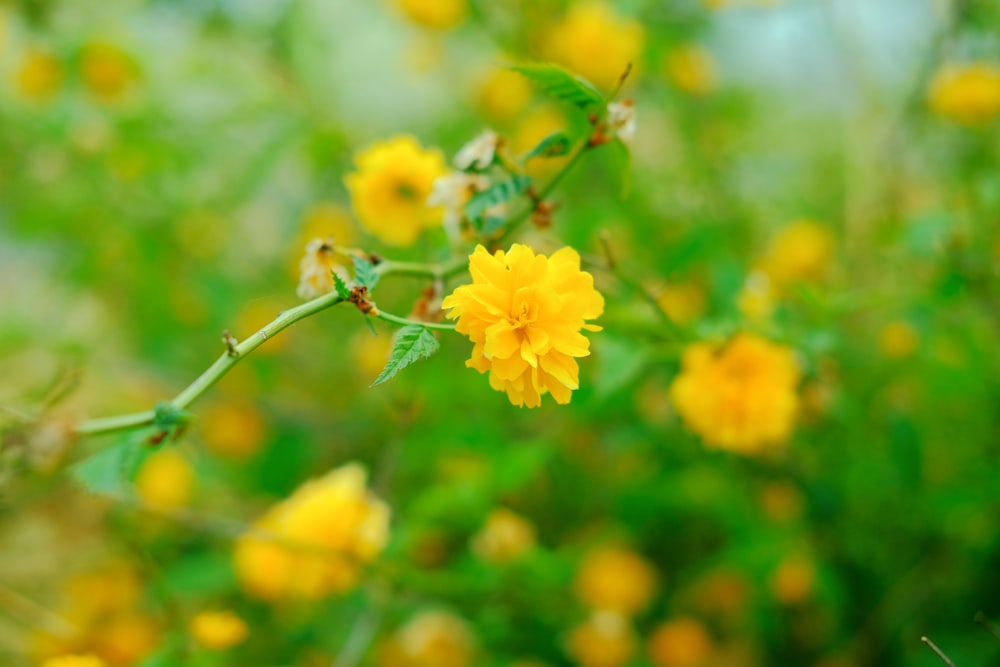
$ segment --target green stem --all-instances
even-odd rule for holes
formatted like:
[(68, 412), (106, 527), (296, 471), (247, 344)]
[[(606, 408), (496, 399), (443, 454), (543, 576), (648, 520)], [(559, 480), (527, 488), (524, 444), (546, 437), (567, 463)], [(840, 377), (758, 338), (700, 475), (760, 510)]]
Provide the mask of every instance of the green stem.
[(393, 274), (444, 279), (462, 272), (468, 265), (468, 260), (465, 256), (448, 262), (436, 264), (429, 264), (410, 262), (404, 262), (392, 260), (382, 260), (375, 268), (383, 275)]
[(380, 319), (402, 325), (418, 325), (429, 329), (449, 331), (455, 330), (456, 324), (436, 323), (410, 319), (390, 314), (377, 309), (372, 311), (372, 315)]

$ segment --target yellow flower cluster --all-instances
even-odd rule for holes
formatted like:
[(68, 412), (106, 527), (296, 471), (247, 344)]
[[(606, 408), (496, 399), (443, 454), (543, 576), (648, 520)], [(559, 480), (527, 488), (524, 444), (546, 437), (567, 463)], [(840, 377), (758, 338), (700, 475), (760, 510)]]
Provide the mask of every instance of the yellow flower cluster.
[(933, 77), (928, 93), (928, 99), (931, 109), (936, 113), (951, 120), (968, 125), (974, 125), (986, 123), (1000, 115), (1000, 67), (988, 62), (973, 62), (965, 64), (951, 64), (941, 67)]
[(475, 644), (471, 630), (463, 620), (448, 612), (439, 610), (420, 612), (397, 630), (380, 645), (377, 658), (377, 667), (468, 667), (472, 664)]
[(701, 437), (707, 446), (748, 454), (757, 453), (767, 446), (782, 443), (791, 433), (799, 401), (796, 390), (800, 375), (792, 350), (750, 334), (740, 334), (721, 347), (705, 343), (692, 344), (684, 353), (681, 372), (671, 386), (670, 393), (674, 405), (687, 426)]
[(466, 16), (468, 11), (467, 0), (396, 0), (396, 6), (404, 15), (416, 24), (435, 29), (448, 29), (460, 23)]
[(516, 560), (536, 545), (536, 529), (530, 521), (506, 508), (497, 508), (488, 515), (485, 526), (473, 537), (471, 546), (474, 553), (486, 562), (495, 563), (504, 563)]
[(192, 618), (189, 627), (190, 634), (198, 644), (210, 650), (221, 651), (242, 643), (248, 635), (248, 629), (246, 624), (240, 617), (229, 611), (204, 611)]
[(603, 88), (611, 88), (626, 69), (629, 63), (636, 64), (642, 52), (645, 39), (644, 29), (638, 20), (620, 17), (605, 2), (591, 1), (572, 5), (564, 17), (552, 27), (547, 36), (547, 56)]
[(414, 137), (401, 136), (382, 142), (378, 142), (355, 156), (356, 171), (345, 176), (345, 184), (349, 192), (353, 208), (363, 226), (385, 243), (398, 246), (412, 245), (424, 229), (441, 225), (443, 211), (439, 208), (427, 206), (427, 201), (436, 179), (446, 174), (448, 170), (444, 156), (440, 151), (423, 149)]
[(468, 336), (475, 345), (466, 366), (489, 374), (490, 384), (495, 390), (506, 392), (511, 403), (518, 406), (538, 407), (543, 395), (549, 392), (560, 405), (570, 403), (572, 391), (579, 386), (577, 357), (589, 356), (589, 340), (581, 333), (582, 329), (596, 331), (601, 328), (585, 323), (603, 314), (604, 298), (594, 289), (592, 275), (580, 270), (580, 257), (572, 248), (563, 248), (548, 258), (523, 245), (514, 244), (508, 252), (501, 250), (492, 255), (480, 244), (470, 257), (471, 284), (459, 287), (443, 301), (442, 308), (449, 309), (448, 318), (457, 320), (457, 331)]
[(362, 565), (373, 560), (383, 549), (387, 541), (390, 512), (388, 506), (366, 488), (367, 473), (360, 464), (352, 463), (336, 469), (319, 479), (306, 483), (285, 500), (277, 504), (253, 525), (253, 530), (238, 539), (234, 556), (236, 571), (243, 587), (252, 596), (271, 601), (288, 598), (317, 599), (329, 594), (344, 592), (354, 587), (360, 577)]

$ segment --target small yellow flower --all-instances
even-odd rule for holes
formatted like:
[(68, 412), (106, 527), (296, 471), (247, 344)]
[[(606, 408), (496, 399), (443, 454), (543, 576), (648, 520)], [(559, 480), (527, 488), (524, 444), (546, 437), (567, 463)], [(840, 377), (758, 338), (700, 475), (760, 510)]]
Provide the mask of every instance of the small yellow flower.
[[(511, 150), (516, 153), (523, 154), (527, 153), (552, 134), (565, 130), (567, 123), (565, 115), (553, 106), (544, 105), (533, 109), (522, 118), (516, 128), (510, 141)], [(564, 166), (569, 159), (568, 155), (554, 158), (533, 158), (527, 162), (526, 170), (529, 175), (537, 179), (546, 177), (556, 172)]]
[(420, 612), (393, 633), (379, 648), (377, 660), (378, 667), (470, 667), (473, 663), (474, 637), (467, 624), (461, 619), (446, 611), (433, 610)]
[(656, 297), (657, 303), (667, 316), (679, 324), (686, 325), (695, 321), (705, 313), (706, 307), (706, 301), (703, 289), (699, 285), (689, 282), (678, 282), (665, 285)]
[(770, 580), (770, 589), (776, 600), (787, 605), (794, 605), (806, 601), (811, 595), (815, 587), (816, 571), (812, 560), (803, 555), (790, 555), (783, 559), (773, 574)]
[(785, 441), (791, 432), (799, 402), (796, 390), (800, 375), (792, 350), (749, 334), (740, 334), (722, 347), (699, 342), (690, 346), (684, 352), (681, 372), (671, 386), (671, 398), (688, 428), (697, 433), (709, 447), (726, 449), (746, 454), (759, 452), (769, 445), (776, 445)]
[(491, 256), (481, 244), (470, 257), (471, 284), (458, 287), (441, 305), (449, 311), (448, 318), (458, 320), (456, 329), (470, 338), (475, 345), (466, 366), (489, 374), (491, 388), (506, 392), (511, 403), (518, 406), (539, 407), (543, 394), (550, 393), (558, 404), (570, 403), (572, 391), (579, 386), (577, 358), (590, 355), (589, 341), (580, 330), (598, 331), (600, 327), (585, 323), (603, 314), (604, 298), (594, 289), (592, 275), (580, 270), (580, 257), (572, 248), (563, 248), (548, 258), (523, 245), (514, 244), (508, 252), (499, 250)]
[(329, 237), (325, 239), (312, 239), (306, 246), (305, 253), (300, 262), (300, 278), (296, 293), (299, 298), (306, 300), (334, 291), (335, 285), (333, 274), (337, 274), (346, 284), (350, 280), (350, 276), (345, 267), (346, 256), (338, 251), (333, 238)]
[(42, 663), (42, 667), (105, 667), (106, 663), (99, 658), (91, 654), (85, 655), (65, 655), (51, 658)]
[(581, 667), (621, 667), (630, 661), (636, 650), (636, 640), (634, 632), (628, 620), (616, 612), (600, 611), (592, 614), (587, 621), (573, 628), (568, 639), (568, 651), (575, 661)]
[(565, 16), (551, 28), (546, 40), (548, 56), (602, 88), (611, 88), (626, 69), (629, 63), (637, 65), (644, 45), (645, 33), (641, 23), (635, 19), (621, 17), (605, 2), (591, 1), (572, 5)]
[(900, 359), (908, 357), (915, 353), (919, 345), (919, 337), (914, 328), (906, 322), (900, 321), (895, 321), (888, 324), (882, 329), (879, 339), (880, 347), (884, 355), (891, 358)]
[(932, 80), (928, 93), (928, 98), (931, 109), (936, 113), (950, 120), (969, 125), (984, 124), (1000, 115), (1000, 67), (990, 62), (973, 62), (964, 64), (946, 64), (937, 71)]
[(702, 623), (692, 618), (680, 617), (660, 624), (653, 632), (649, 640), (648, 649), (650, 658), (656, 667), (703, 667), (707, 664), (714, 648), (712, 639)]
[(489, 513), (485, 526), (472, 538), (472, 550), (485, 561), (492, 563), (504, 563), (514, 561), (533, 548), (536, 543), (536, 533), (534, 525), (527, 519), (505, 508), (499, 508)]
[(467, 0), (396, 0), (396, 4), (405, 16), (415, 23), (422, 26), (435, 29), (446, 29), (454, 27), (464, 20), (468, 11)]
[(274, 601), (285, 598), (317, 599), (332, 593), (344, 592), (354, 587), (360, 577), (362, 565), (373, 560), (383, 549), (388, 538), (389, 507), (366, 487), (366, 472), (360, 464), (352, 463), (336, 469), (319, 479), (306, 483), (285, 500), (277, 504), (255, 523), (252, 531), (237, 540), (234, 557), (237, 574), (247, 592), (257, 598)]
[(477, 102), (484, 114), (497, 121), (509, 121), (527, 106), (534, 94), (531, 85), (525, 77), (515, 71), (502, 67), (494, 67), (477, 90)]
[(413, 137), (402, 136), (375, 144), (355, 156), (357, 171), (346, 175), (345, 180), (354, 210), (363, 226), (384, 242), (392, 245), (403, 246), (412, 244), (423, 229), (441, 225), (442, 211), (438, 208), (431, 208), (426, 204), (435, 180), (447, 172), (445, 158), (440, 151), (423, 149)]
[(82, 80), (90, 93), (103, 101), (111, 101), (121, 96), (133, 82), (137, 73), (135, 63), (127, 53), (119, 47), (111, 44), (97, 42), (86, 45), (83, 49), (80, 62)]
[(166, 448), (153, 454), (147, 458), (139, 470), (135, 483), (137, 493), (146, 503), (165, 509), (170, 509), (182, 506), (189, 502), (194, 488), (195, 475), (191, 466), (183, 456), (174, 448)]
[(267, 438), (267, 425), (259, 410), (252, 403), (229, 401), (215, 403), (202, 410), (197, 424), (203, 441), (210, 450), (219, 455), (235, 459), (245, 459), (255, 454), (261, 447)]
[(41, 101), (50, 97), (58, 88), (62, 80), (62, 68), (59, 62), (51, 53), (38, 49), (31, 49), (25, 53), (15, 73), (15, 80), (18, 91), (26, 98), (37, 101)]
[(797, 220), (782, 228), (771, 241), (761, 263), (761, 268), (777, 286), (783, 286), (800, 282), (814, 282), (822, 280), (827, 273), (833, 256), (835, 240), (833, 234), (827, 227), (810, 220)]
[(761, 271), (754, 271), (748, 275), (743, 287), (737, 297), (737, 305), (741, 313), (747, 318), (753, 320), (766, 320), (774, 310), (777, 298), (773, 282), (767, 274)]
[(230, 611), (206, 611), (198, 614), (191, 620), (189, 627), (190, 634), (200, 645), (210, 650), (221, 651), (242, 643), (248, 635), (248, 629), (246, 624), (241, 618)]
[(631, 616), (644, 610), (652, 599), (657, 583), (657, 576), (652, 566), (638, 554), (630, 550), (614, 546), (600, 548), (589, 553), (580, 565), (575, 581), (575, 591), (579, 600), (592, 609), (613, 611), (626, 616)]
[(685, 93), (696, 96), (703, 96), (709, 94), (715, 89), (716, 83), (715, 66), (710, 54), (703, 48), (694, 44), (686, 44), (673, 49), (667, 53), (663, 61), (663, 70), (670, 81), (675, 87)]

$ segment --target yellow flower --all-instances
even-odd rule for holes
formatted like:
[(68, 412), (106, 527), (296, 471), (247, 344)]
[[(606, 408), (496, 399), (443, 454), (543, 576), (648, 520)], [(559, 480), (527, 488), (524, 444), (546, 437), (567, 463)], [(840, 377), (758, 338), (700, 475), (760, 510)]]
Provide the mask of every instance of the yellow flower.
[(796, 389), (800, 374), (791, 349), (748, 334), (740, 334), (721, 347), (697, 342), (684, 351), (681, 372), (671, 386), (671, 398), (688, 428), (698, 434), (708, 446), (744, 453), (757, 453), (767, 446), (782, 443), (790, 435), (798, 405)]
[(582, 562), (575, 580), (575, 592), (580, 601), (592, 609), (609, 610), (628, 616), (634, 615), (647, 607), (653, 596), (657, 583), (657, 576), (652, 566), (637, 553), (620, 547), (603, 547), (589, 553)]
[(536, 533), (534, 525), (523, 517), (505, 508), (499, 508), (490, 512), (484, 527), (472, 538), (472, 550), (485, 561), (493, 563), (504, 563), (514, 561), (536, 545)]
[[(534, 148), (543, 140), (554, 133), (564, 130), (567, 126), (567, 119), (557, 108), (547, 105), (543, 105), (533, 110), (521, 119), (510, 140), (510, 146), (512, 151), (519, 154), (525, 154)], [(537, 179), (547, 177), (562, 168), (570, 160), (568, 156), (551, 158), (532, 158), (527, 162), (526, 170), (529, 175)]]
[(706, 302), (704, 292), (700, 286), (694, 283), (686, 282), (679, 282), (665, 285), (656, 297), (656, 301), (662, 310), (674, 321), (680, 324), (685, 325), (692, 323), (704, 314), (706, 309)]
[(650, 657), (656, 667), (701, 667), (707, 664), (713, 650), (713, 642), (703, 624), (693, 618), (681, 617), (660, 624), (653, 632), (649, 640), (648, 649)]
[(259, 410), (250, 402), (221, 402), (210, 405), (201, 411), (198, 425), (203, 441), (210, 450), (219, 455), (235, 459), (245, 459), (256, 453), (267, 439), (267, 425)]
[(174, 448), (160, 450), (147, 458), (139, 470), (135, 483), (137, 493), (145, 502), (161, 508), (170, 509), (182, 506), (188, 503), (191, 497), (195, 480), (195, 474), (187, 460)]
[(636, 638), (628, 620), (615, 612), (601, 611), (591, 615), (589, 619), (572, 630), (568, 640), (568, 651), (578, 665), (582, 667), (620, 667), (628, 663), (635, 652)]
[(106, 662), (91, 654), (86, 655), (65, 655), (51, 658), (42, 663), (42, 667), (105, 667)]
[(477, 92), (477, 101), (483, 112), (491, 118), (498, 121), (508, 121), (525, 108), (532, 97), (533, 93), (531, 85), (524, 76), (512, 70), (501, 67), (494, 67), (479, 88)]
[(782, 228), (771, 241), (761, 263), (762, 270), (779, 286), (805, 281), (820, 281), (826, 274), (833, 255), (835, 238), (828, 228), (812, 220), (797, 220)]
[(747, 318), (753, 320), (763, 320), (769, 318), (775, 307), (776, 295), (772, 280), (767, 274), (761, 271), (755, 271), (748, 275), (743, 287), (737, 297), (737, 304), (740, 311)]
[(48, 52), (37, 49), (32, 49), (25, 53), (15, 73), (15, 79), (18, 91), (26, 98), (39, 101), (50, 97), (58, 88), (62, 79), (62, 68), (58, 60)]
[(452, 28), (465, 19), (468, 9), (467, 0), (396, 0), (396, 4), (403, 14), (415, 23), (429, 28), (440, 29)]
[(443, 154), (436, 150), (424, 150), (413, 137), (403, 136), (375, 144), (354, 156), (358, 171), (348, 174), (345, 179), (354, 210), (363, 226), (387, 244), (401, 246), (412, 244), (423, 229), (441, 225), (442, 210), (428, 206), (426, 202), (432, 191), (434, 180), (448, 172)]
[(806, 601), (811, 595), (815, 586), (816, 572), (812, 560), (802, 555), (790, 555), (783, 559), (773, 574), (770, 580), (770, 589), (776, 600), (787, 605), (794, 605)]
[(573, 5), (566, 14), (551, 30), (547, 37), (547, 55), (602, 88), (611, 88), (626, 69), (629, 63), (637, 64), (642, 51), (645, 37), (641, 23), (635, 19), (619, 17), (605, 2), (592, 1)]
[(879, 337), (880, 347), (885, 356), (898, 359), (909, 357), (916, 351), (919, 345), (919, 339), (917, 333), (911, 325), (902, 321), (894, 321), (886, 325), (882, 330)]
[(936, 113), (951, 120), (968, 125), (982, 124), (1000, 115), (1000, 67), (988, 62), (974, 62), (965, 64), (948, 64), (941, 67), (933, 77), (928, 93), (928, 98), (931, 109)]
[(577, 357), (589, 356), (589, 341), (580, 330), (598, 331), (600, 327), (584, 323), (601, 315), (604, 307), (603, 297), (594, 289), (592, 275), (580, 270), (580, 257), (572, 248), (563, 248), (548, 258), (523, 245), (514, 244), (508, 252), (499, 250), (491, 256), (481, 244), (470, 257), (472, 284), (459, 287), (442, 303), (450, 319), (458, 319), (456, 330), (468, 336), (475, 346), (466, 365), (483, 373), (489, 371), (491, 388), (506, 392), (511, 403), (518, 406), (538, 407), (545, 393), (551, 393), (557, 403), (567, 404), (579, 383)]
[(191, 620), (189, 627), (190, 634), (200, 645), (211, 650), (222, 651), (243, 642), (248, 634), (248, 629), (246, 624), (241, 618), (230, 611), (206, 611), (198, 614)]
[(307, 244), (304, 255), (300, 261), (300, 278), (296, 293), (299, 298), (306, 300), (334, 291), (335, 287), (333, 275), (335, 272), (346, 284), (351, 278), (344, 265), (348, 258), (343, 253), (339, 253), (332, 237), (324, 239), (314, 238)]
[(390, 511), (387, 505), (366, 488), (366, 472), (360, 464), (352, 463), (333, 470), (322, 478), (306, 483), (285, 500), (276, 505), (254, 524), (252, 531), (237, 540), (234, 558), (236, 570), (243, 587), (253, 596), (272, 601), (287, 598), (317, 599), (329, 594), (348, 591), (356, 585), (363, 564), (372, 561), (383, 549), (387, 541)]
[(435, 610), (420, 612), (396, 631), (379, 648), (377, 663), (379, 667), (468, 667), (472, 664), (474, 641), (471, 631), (466, 623), (449, 612)]
[(83, 82), (90, 93), (104, 101), (111, 101), (123, 94), (136, 77), (135, 64), (125, 51), (115, 45), (104, 43), (91, 43), (84, 47), (81, 56), (80, 65)]
[(703, 48), (694, 44), (686, 44), (673, 49), (666, 54), (663, 61), (663, 70), (671, 83), (684, 93), (696, 96), (703, 96), (712, 92), (715, 88), (716, 80), (714, 63), (709, 53)]

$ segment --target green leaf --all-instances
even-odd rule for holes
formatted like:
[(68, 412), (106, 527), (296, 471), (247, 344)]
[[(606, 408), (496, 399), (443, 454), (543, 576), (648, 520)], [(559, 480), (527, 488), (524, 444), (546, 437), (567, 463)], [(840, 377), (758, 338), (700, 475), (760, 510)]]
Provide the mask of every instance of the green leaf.
[(382, 372), (371, 385), (373, 387), (383, 383), (393, 377), (402, 369), (421, 359), (429, 357), (439, 349), (439, 343), (430, 330), (420, 325), (412, 324), (404, 327), (396, 334), (390, 359)]
[(522, 159), (527, 160), (535, 157), (548, 158), (564, 156), (569, 152), (571, 141), (569, 136), (562, 132), (557, 132), (546, 137), (537, 145), (526, 154)]
[(345, 282), (335, 270), (331, 269), (331, 273), (334, 283), (336, 292), (341, 299), (347, 300), (350, 296), (350, 291)]
[(130, 481), (150, 448), (144, 441), (133, 436), (95, 453), (68, 468), (70, 476), (85, 489), (95, 494), (121, 498), (130, 494), (131, 488)]
[(527, 176), (515, 176), (511, 179), (496, 183), (471, 197), (465, 208), (466, 215), (471, 219), (476, 220), (480, 219), (485, 211), (493, 207), (506, 202), (525, 191), (531, 185), (532, 179)]
[(353, 256), (352, 260), (354, 264), (355, 272), (355, 281), (360, 286), (367, 287), (370, 293), (374, 289), (378, 282), (380, 277), (376, 271), (373, 263), (366, 258)]
[(588, 82), (553, 64), (535, 64), (531, 65), (514, 66), (510, 68), (523, 75), (537, 85), (543, 92), (556, 100), (585, 110), (602, 105), (604, 100), (599, 91)]

